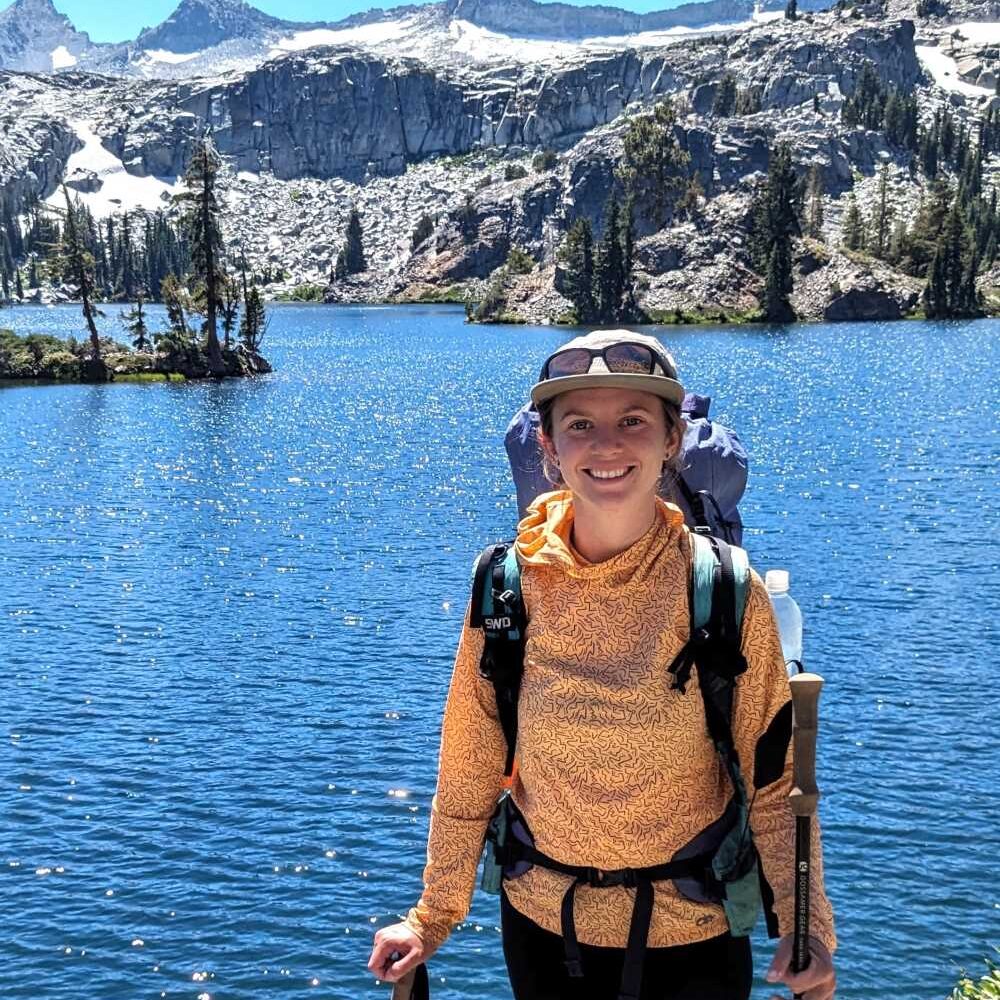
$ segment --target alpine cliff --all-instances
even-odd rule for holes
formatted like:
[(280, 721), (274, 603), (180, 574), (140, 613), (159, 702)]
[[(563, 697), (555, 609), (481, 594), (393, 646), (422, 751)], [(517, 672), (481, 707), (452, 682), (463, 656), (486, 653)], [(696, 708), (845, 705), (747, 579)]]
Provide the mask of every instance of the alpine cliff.
[[(55, 14), (44, 44), (78, 45), (78, 65), (59, 71), (0, 71), (0, 187), (7, 212), (26, 214), (35, 198), (54, 200), (63, 181), (98, 218), (168, 210), (195, 141), (209, 131), (225, 165), (221, 185), (231, 252), (271, 275), (270, 295), (322, 290), (330, 301), (374, 301), (472, 297), (500, 302), (496, 315), (550, 321), (571, 315), (564, 253), (569, 232), (583, 220), (599, 240), (608, 226), (609, 197), (632, 204), (636, 306), (649, 318), (751, 315), (766, 277), (759, 250), (759, 194), (778, 146), (790, 148), (797, 214), (791, 304), (799, 318), (900, 317), (917, 307), (934, 252), (922, 230), (911, 254), (909, 225), (942, 210), (943, 184), (987, 200), (999, 164), (1000, 26), (969, 0), (873, 0), (787, 16), (734, 0), (713, 0), (652, 14), (516, 0), (449, 0), (357, 16), (334, 27), (293, 25), (261, 14), (239, 0), (184, 0), (176, 15), (115, 51), (75, 43)], [(673, 157), (669, 197), (630, 178), (626, 162), (640, 143)], [(247, 55), (244, 69), (164, 80), (134, 71), (137, 66), (188, 67), (223, 49)], [(361, 218), (367, 271), (346, 276), (335, 267), (351, 209)], [(987, 297), (997, 283), (989, 220), (979, 220), (974, 274)], [(1, 25), (27, 6), (52, 10), (47, 0), (18, 0)], [(98, 62), (119, 72), (94, 74), (83, 67)], [(260, 59), (259, 39), (274, 47)]]

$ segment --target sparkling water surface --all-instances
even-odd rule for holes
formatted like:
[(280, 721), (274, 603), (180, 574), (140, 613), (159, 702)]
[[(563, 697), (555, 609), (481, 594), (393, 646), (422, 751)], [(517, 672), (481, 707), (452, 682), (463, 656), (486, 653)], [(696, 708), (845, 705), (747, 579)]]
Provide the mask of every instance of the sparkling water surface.
[[(210, 384), (6, 385), (0, 399), (0, 997), (72, 1000), (163, 998), (389, 997), (364, 969), (375, 928), (395, 921), (418, 897), (441, 714), (476, 551), (511, 532), (516, 513), (501, 435), (545, 356), (570, 334), (554, 328), (468, 327), (456, 308), (276, 307), (264, 347), (277, 372), (264, 378)], [(788, 567), (805, 617), (805, 661), (824, 676), (819, 763), (828, 888), (838, 915), (841, 1000), (944, 998), (963, 966), (975, 972), (1000, 938), (997, 703), (999, 326), (985, 322), (661, 330), (688, 386), (714, 396), (712, 414), (738, 428), (752, 455), (745, 541), (756, 568)], [(435, 1000), (507, 998), (495, 898), (476, 891), (470, 916), (430, 964)], [(26, 308), (0, 312), (0, 327), (81, 336), (77, 308)], [(771, 945), (755, 938), (757, 976), (766, 971)], [(103, 329), (122, 337), (117, 309), (109, 309)]]

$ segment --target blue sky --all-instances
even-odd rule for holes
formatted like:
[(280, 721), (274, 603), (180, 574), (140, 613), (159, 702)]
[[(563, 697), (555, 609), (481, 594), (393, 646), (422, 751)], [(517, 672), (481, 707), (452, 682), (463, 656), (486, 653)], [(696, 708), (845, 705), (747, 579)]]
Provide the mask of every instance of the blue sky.
[[(153, 26), (164, 20), (178, 6), (179, 0), (103, 0), (99, 3), (89, 0), (53, 0), (57, 9), (68, 16), (77, 28), (88, 32), (94, 41), (121, 41), (135, 37), (143, 27)], [(401, 5), (389, 0), (283, 0), (249, 0), (253, 6), (272, 15), (299, 21), (336, 21), (351, 14), (377, 7), (388, 8)], [(677, 6), (678, 0), (605, 0), (610, 5), (638, 12), (664, 9)], [(589, 0), (563, 0), (576, 6), (593, 6)]]

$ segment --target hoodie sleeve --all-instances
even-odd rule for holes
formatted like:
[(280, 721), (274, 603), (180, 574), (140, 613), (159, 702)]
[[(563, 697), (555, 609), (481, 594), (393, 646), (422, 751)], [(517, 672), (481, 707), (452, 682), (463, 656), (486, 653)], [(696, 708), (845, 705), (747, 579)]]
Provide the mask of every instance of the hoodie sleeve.
[(470, 907), (486, 828), (499, 796), (506, 754), (506, 744), (498, 718), (493, 686), (478, 673), (483, 644), (482, 630), (470, 628), (467, 610), (444, 713), (437, 788), (432, 802), (426, 864), (423, 874), (425, 889), (417, 905), (410, 910), (404, 922), (433, 950), (442, 944), (456, 923), (464, 919)]
[[(738, 683), (732, 727), (748, 792), (754, 799), (751, 815), (751, 825), (765, 876), (774, 894), (774, 906), (781, 936), (793, 933), (795, 819), (787, 803), (792, 784), (792, 756), (791, 749), (792, 715), (791, 694), (777, 629), (765, 587), (757, 574), (752, 572), (742, 631), (742, 650), (749, 667)], [(836, 947), (832, 908), (824, 890), (822, 850), (818, 818), (814, 816), (811, 826), (811, 893), (810, 934), (821, 940), (832, 953)], [(766, 783), (755, 791), (755, 777)]]

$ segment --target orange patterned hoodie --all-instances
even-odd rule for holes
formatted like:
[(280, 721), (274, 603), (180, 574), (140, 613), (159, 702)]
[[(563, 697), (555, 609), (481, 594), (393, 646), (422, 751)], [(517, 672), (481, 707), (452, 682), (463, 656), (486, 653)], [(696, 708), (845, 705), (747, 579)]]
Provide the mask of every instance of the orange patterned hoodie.
[[(672, 688), (668, 668), (688, 637), (689, 533), (678, 508), (658, 500), (658, 517), (648, 531), (625, 551), (601, 563), (588, 563), (570, 545), (574, 509), (570, 492), (542, 494), (519, 525), (516, 546), (529, 621), (519, 709), (518, 774), (512, 793), (541, 851), (563, 862), (608, 870), (662, 864), (722, 814), (733, 790), (707, 734), (695, 669), (685, 694)], [(486, 827), (500, 790), (506, 750), (491, 684), (478, 674), (483, 635), (465, 619), (444, 716), (437, 791), (432, 804), (424, 894), (405, 922), (433, 948), (468, 914)], [(760, 578), (753, 573), (744, 618), (742, 647), (749, 669), (738, 678), (732, 729), (750, 794), (757, 741), (775, 738), (768, 728), (791, 695), (769, 599)], [(791, 752), (781, 779), (757, 792), (750, 819), (767, 880), (773, 886), (781, 935), (792, 932), (794, 820), (786, 802), (791, 785)], [(657, 882), (648, 946), (661, 947), (702, 941), (727, 931), (721, 905), (687, 900), (671, 882)], [(621, 886), (600, 888), (578, 887), (575, 907), (577, 935), (581, 943), (625, 948), (636, 890)], [(572, 878), (536, 866), (503, 886), (514, 907), (547, 930), (560, 934), (560, 905)], [(831, 908), (824, 891), (818, 823), (813, 822), (811, 931), (833, 951), (836, 945)]]

